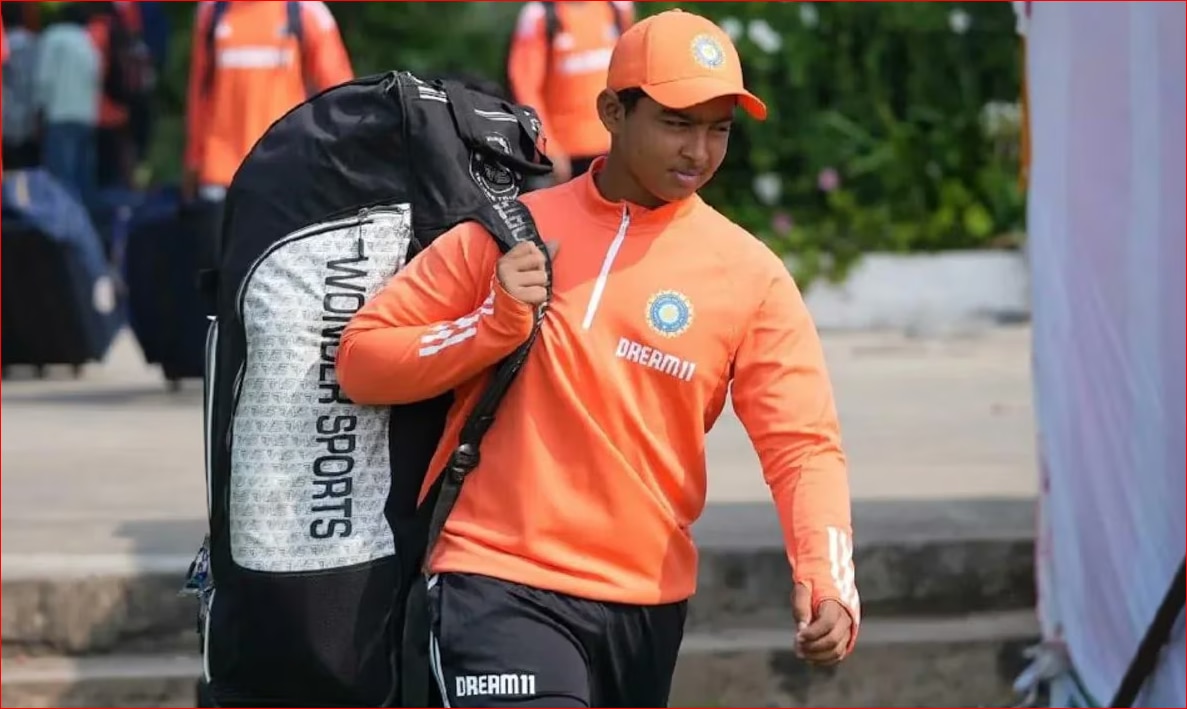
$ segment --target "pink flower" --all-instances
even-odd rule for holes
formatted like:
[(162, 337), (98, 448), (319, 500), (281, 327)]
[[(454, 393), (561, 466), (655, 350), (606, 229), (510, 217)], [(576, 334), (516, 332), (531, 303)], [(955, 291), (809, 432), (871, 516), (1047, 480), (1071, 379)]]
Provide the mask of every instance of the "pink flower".
[(794, 222), (790, 214), (783, 212), (778, 212), (772, 217), (771, 226), (775, 233), (782, 236), (791, 232), (794, 226)]
[(818, 188), (824, 192), (831, 192), (840, 187), (841, 180), (838, 171), (831, 167), (822, 169), (818, 175)]

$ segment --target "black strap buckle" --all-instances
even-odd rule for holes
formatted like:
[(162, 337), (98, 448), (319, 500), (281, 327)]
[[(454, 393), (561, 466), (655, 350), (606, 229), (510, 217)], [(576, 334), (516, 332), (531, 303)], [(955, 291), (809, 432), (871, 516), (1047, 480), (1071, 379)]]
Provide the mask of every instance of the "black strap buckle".
[(460, 482), (471, 472), (476, 468), (480, 461), (480, 457), (477, 446), (469, 443), (462, 443), (455, 449), (450, 458), (448, 469), (451, 476), (455, 481)]

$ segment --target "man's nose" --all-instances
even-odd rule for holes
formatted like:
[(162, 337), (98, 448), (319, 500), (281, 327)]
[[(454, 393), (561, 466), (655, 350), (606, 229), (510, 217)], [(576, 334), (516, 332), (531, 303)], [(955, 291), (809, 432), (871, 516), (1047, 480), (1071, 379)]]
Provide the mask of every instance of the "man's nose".
[(703, 126), (699, 126), (690, 131), (688, 138), (685, 142), (683, 153), (683, 157), (699, 167), (705, 164), (708, 160), (708, 128)]

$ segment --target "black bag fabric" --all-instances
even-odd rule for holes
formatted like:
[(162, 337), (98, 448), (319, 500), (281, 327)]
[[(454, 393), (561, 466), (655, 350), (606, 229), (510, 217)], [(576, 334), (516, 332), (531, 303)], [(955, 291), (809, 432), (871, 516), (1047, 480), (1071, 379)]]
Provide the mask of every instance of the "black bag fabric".
[(84, 207), (45, 170), (35, 169), (6, 171), (3, 186), (3, 265), (2, 360), (4, 366), (69, 364), (77, 367), (103, 359), (124, 321), (124, 304), (118, 281), (118, 274), (106, 258), (102, 243)]
[(406, 693), (401, 646), (407, 596), (418, 584), (434, 511), (437, 500), (451, 503), (501, 397), (522, 364), (534, 336), (498, 367), (486, 397), (470, 418), (449, 474), (419, 509), (416, 497), (441, 434), (450, 396), (406, 406), (364, 407), (348, 402), (335, 381), (334, 360), (342, 331), (352, 314), (406, 263), (444, 231), (467, 219), (482, 222), (504, 251), (523, 239), (542, 244), (527, 209), (515, 199), (525, 175), (546, 173), (551, 167), (538, 151), (539, 123), (533, 111), (447, 81), (424, 82), (404, 71), (349, 81), (309, 99), (275, 123), (255, 145), (228, 189), (214, 293), (217, 312), (209, 333), (206, 412), (210, 536), (191, 572), (189, 585), (202, 599), (203, 649), (208, 698), (218, 705), (285, 706), (392, 706), (429, 701)]
[(174, 385), (187, 378), (203, 378), (205, 371), (204, 345), (208, 329), (207, 310), (198, 287), (197, 270), (203, 234), (196, 226), (200, 220), (200, 210), (210, 208), (205, 203), (183, 204), (178, 190), (162, 189), (146, 195), (142, 200), (128, 208), (126, 216), (117, 217), (118, 229), (124, 232), (124, 277), (128, 292), (129, 322), (147, 362), (160, 367), (167, 381)]

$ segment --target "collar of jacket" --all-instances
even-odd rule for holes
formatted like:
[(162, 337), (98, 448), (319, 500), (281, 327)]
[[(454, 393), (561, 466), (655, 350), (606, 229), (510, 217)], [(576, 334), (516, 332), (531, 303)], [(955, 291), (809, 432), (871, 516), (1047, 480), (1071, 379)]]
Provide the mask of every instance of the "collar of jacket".
[(645, 230), (662, 229), (671, 223), (688, 217), (703, 201), (695, 194), (685, 199), (665, 204), (655, 209), (651, 209), (625, 201), (610, 201), (602, 196), (594, 182), (594, 175), (603, 168), (606, 158), (602, 156), (597, 158), (586, 172), (571, 183), (578, 199), (587, 212), (599, 222), (615, 228), (622, 224), (624, 209), (629, 213), (631, 229), (641, 228)]

